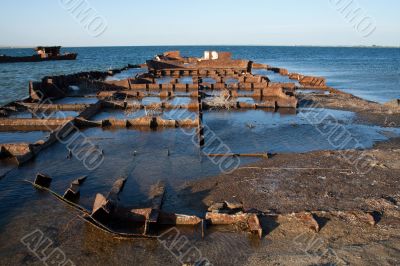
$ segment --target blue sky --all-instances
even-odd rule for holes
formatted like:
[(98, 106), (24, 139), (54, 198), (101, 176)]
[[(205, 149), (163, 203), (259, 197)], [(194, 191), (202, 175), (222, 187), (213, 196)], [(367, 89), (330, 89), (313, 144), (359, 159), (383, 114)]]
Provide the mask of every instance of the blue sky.
[[(0, 46), (27, 46), (59, 44), (65, 46), (162, 45), (210, 45), (214, 44), (229, 45), (373, 45), (400, 46), (400, 0), (280, 0), (248, 0), (244, 1), (230, 0), (185, 0), (119, 0), (113, 1), (107, 0), (2, 0), (0, 22)], [(66, 10), (67, 4), (76, 3), (86, 1), (93, 10), (89, 13), (102, 18), (96, 21), (108, 26), (100, 36), (95, 37), (85, 28), (90, 18), (83, 23), (76, 19), (76, 13)], [(360, 8), (360, 15), (352, 22), (345, 16), (346, 12), (336, 11), (341, 5), (340, 1), (349, 3)], [(377, 29), (366, 38), (360, 31), (370, 20)], [(363, 20), (364, 25), (358, 25), (356, 20)]]

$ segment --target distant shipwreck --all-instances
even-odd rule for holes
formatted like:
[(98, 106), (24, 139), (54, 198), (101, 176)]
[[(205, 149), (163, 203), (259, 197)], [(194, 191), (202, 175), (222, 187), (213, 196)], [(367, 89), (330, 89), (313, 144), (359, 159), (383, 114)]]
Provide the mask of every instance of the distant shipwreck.
[(37, 46), (35, 50), (37, 54), (30, 56), (14, 56), (0, 55), (0, 63), (7, 63), (30, 62), (39, 62), (46, 61), (67, 60), (74, 60), (76, 59), (78, 54), (76, 53), (67, 53), (61, 54), (60, 52), (61, 46), (47, 47), (41, 46)]

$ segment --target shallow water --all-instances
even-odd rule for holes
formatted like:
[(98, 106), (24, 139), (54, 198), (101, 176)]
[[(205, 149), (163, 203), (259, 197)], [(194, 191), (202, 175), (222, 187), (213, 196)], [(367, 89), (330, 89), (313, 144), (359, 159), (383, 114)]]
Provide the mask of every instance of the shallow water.
[(32, 112), (25, 111), (23, 112), (12, 113), (9, 117), (10, 118), (40, 118), (38, 119), (64, 118), (75, 117), (79, 115), (79, 112), (73, 111), (54, 111), (36, 112), (32, 113)]
[[(209, 130), (213, 132), (231, 149), (233, 153), (272, 153), (305, 152), (319, 150), (326, 150), (370, 148), (375, 142), (380, 141), (387, 140), (387, 136), (381, 132), (387, 130), (398, 136), (400, 135), (400, 129), (396, 128), (390, 129), (372, 126), (361, 125), (353, 122), (355, 116), (352, 112), (317, 109), (300, 109), (298, 115), (283, 115), (279, 113), (268, 112), (257, 110), (251, 110), (240, 112), (229, 112), (225, 111), (215, 112), (204, 112), (204, 122)], [(345, 134), (346, 138), (342, 143), (338, 143), (330, 139), (339, 136), (335, 136), (336, 133)], [(317, 112), (323, 123), (314, 124), (314, 117)], [(210, 149), (217, 153), (214, 149), (216, 145), (211, 145), (204, 150)], [(357, 140), (357, 145), (352, 141), (346, 142), (347, 138)]]
[(156, 83), (159, 84), (170, 84), (172, 80), (172, 77), (163, 77), (161, 78), (156, 78)]
[(110, 109), (103, 109), (98, 113), (90, 118), (91, 120), (96, 121), (104, 120), (109, 119), (132, 119), (144, 116), (146, 114), (144, 110), (134, 110), (130, 111), (126, 110), (127, 111), (122, 110)]
[(204, 77), (206, 78), (202, 78), (203, 83), (216, 84), (216, 80), (214, 78), (208, 77)]
[(179, 79), (179, 83), (184, 84), (193, 84), (193, 78), (191, 77), (182, 77), (180, 78)]
[(0, 131), (0, 144), (11, 143), (34, 143), (38, 141), (38, 140), (42, 140), (46, 138), (49, 134), (49, 132), (43, 131), (24, 131), (4, 132)]

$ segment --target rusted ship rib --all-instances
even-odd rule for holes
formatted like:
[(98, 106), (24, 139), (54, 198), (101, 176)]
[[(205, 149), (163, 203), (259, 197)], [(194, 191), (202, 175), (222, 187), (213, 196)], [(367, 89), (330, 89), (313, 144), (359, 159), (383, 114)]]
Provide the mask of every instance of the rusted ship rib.
[(78, 54), (76, 53), (67, 53), (61, 54), (60, 52), (61, 46), (47, 47), (40, 46), (35, 48), (35, 49), (37, 53), (36, 55), (29, 56), (13, 57), (15, 56), (0, 55), (0, 63), (9, 63), (30, 62), (54, 61), (59, 60), (74, 60), (76, 59)]

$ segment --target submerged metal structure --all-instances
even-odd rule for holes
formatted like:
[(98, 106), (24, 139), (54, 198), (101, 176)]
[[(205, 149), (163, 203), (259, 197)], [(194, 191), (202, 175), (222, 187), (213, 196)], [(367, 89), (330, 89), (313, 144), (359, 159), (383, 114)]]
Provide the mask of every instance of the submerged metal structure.
[[(22, 132), (45, 131), (49, 133), (44, 138), (34, 141), (13, 142), (0, 144), (0, 160), (14, 160), (16, 165), (25, 163), (36, 156), (39, 152), (57, 142), (66, 138), (73, 132), (82, 128), (99, 127), (104, 129), (127, 128), (142, 130), (184, 127), (195, 128), (200, 147), (208, 140), (204, 138), (203, 111), (210, 109), (228, 109), (232, 111), (243, 109), (262, 109), (273, 112), (279, 109), (295, 110), (298, 103), (295, 93), (296, 89), (324, 90), (333, 93), (340, 93), (326, 86), (324, 78), (308, 77), (282, 69), (246, 60), (232, 59), (232, 54), (225, 52), (207, 51), (202, 58), (182, 57), (177, 50), (156, 56), (142, 65), (129, 65), (123, 68), (100, 72), (96, 71), (57, 76), (44, 77), (40, 82), (29, 82), (29, 98), (10, 103), (0, 108), (0, 132)], [(108, 196), (98, 194), (93, 205), (93, 210), (85, 212), (85, 219), (102, 229), (112, 232), (112, 230), (99, 221), (116, 219), (144, 223), (142, 237), (147, 235), (149, 224), (173, 225), (202, 223), (202, 218), (162, 212), (161, 207), (165, 188), (159, 186), (153, 198), (152, 208), (130, 210), (118, 204), (118, 195), (125, 183), (124, 179), (118, 179)], [(250, 230), (261, 237), (262, 231), (256, 214), (244, 212), (243, 208), (232, 209), (225, 205), (220, 208), (212, 210), (205, 217), (212, 224), (228, 224), (245, 223)], [(69, 203), (79, 197), (79, 187), (87, 177), (82, 177), (73, 182), (63, 196), (56, 196)], [(294, 83), (274, 83), (265, 75), (254, 74), (255, 70), (268, 70), (293, 79)], [(96, 119), (96, 115), (105, 110), (113, 110), (123, 114), (118, 118)], [(123, 79), (116, 79), (111, 77), (134, 68), (136, 75)], [(45, 175), (38, 175), (38, 180), (44, 180), (50, 184), (51, 179)], [(40, 181), (35, 186), (45, 189)], [(76, 114), (70, 116), (68, 112)]]
[[(202, 137), (202, 110), (217, 108), (225, 108), (233, 111), (239, 109), (263, 109), (274, 112), (278, 109), (296, 109), (297, 99), (294, 94), (296, 87), (296, 83), (273, 83), (265, 76), (252, 74), (253, 69), (266, 69), (286, 75), (312, 88), (326, 88), (324, 79), (305, 77), (298, 74), (289, 74), (287, 70), (276, 68), (246, 60), (233, 60), (230, 53), (218, 52), (206, 52), (203, 58), (183, 57), (176, 51), (159, 55), (142, 65), (129, 65), (123, 68), (100, 72), (96, 71), (57, 76), (44, 77), (40, 82), (29, 82), (29, 98), (10, 103), (0, 108), (0, 131), (48, 131), (49, 135), (44, 139), (29, 143), (0, 143), (0, 157), (14, 157), (20, 164), (28, 161), (45, 148), (70, 131), (74, 127), (83, 128), (87, 127), (153, 129), (161, 127), (187, 127), (198, 128), (200, 145), (204, 144)], [(126, 114), (125, 118), (115, 119), (92, 120), (93, 116), (106, 109), (116, 110)], [(138, 69), (137, 76), (119, 80), (111, 80), (113, 76), (129, 69)], [(90, 103), (75, 103), (74, 100), (80, 98), (89, 99)], [(141, 115), (131, 117), (128, 113), (142, 110)], [(72, 103), (64, 103), (62, 99), (70, 99)], [(69, 112), (75, 112), (75, 116), (64, 115)], [(169, 117), (162, 114), (168, 111)]]

